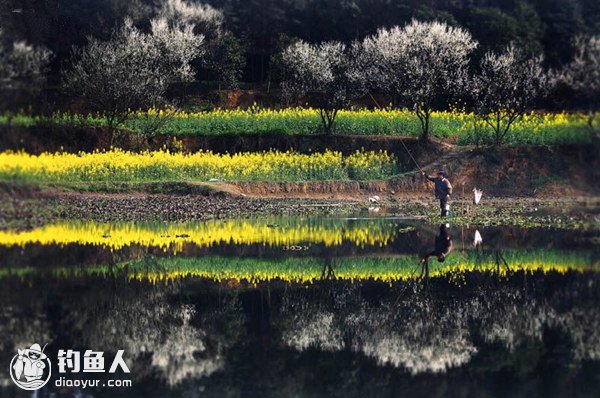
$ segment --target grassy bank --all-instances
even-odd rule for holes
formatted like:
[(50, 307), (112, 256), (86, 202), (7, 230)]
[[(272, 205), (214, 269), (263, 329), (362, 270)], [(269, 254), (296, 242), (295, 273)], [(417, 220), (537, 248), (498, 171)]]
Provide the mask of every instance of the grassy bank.
[(67, 153), (44, 153), (40, 155), (5, 152), (0, 154), (0, 179), (5, 181), (62, 182), (127, 181), (131, 182), (146, 181), (206, 181), (210, 180), (245, 181), (307, 181), (383, 179), (395, 174), (397, 170), (395, 158), (383, 151), (375, 152), (358, 151), (347, 157), (336, 151), (308, 154), (275, 151), (248, 153), (240, 153), (232, 155), (200, 151), (192, 154), (174, 153), (167, 151), (158, 151), (135, 153), (114, 149), (104, 152), (71, 154)]
[[(272, 133), (287, 134), (322, 134), (322, 128), (318, 110), (308, 108), (268, 109), (252, 108), (244, 110), (217, 110), (193, 113), (174, 111), (157, 111), (139, 112), (133, 115), (122, 127), (148, 135), (256, 135)], [(586, 126), (586, 116), (582, 114), (558, 113), (531, 113), (515, 121), (505, 139), (506, 144), (514, 145), (537, 144), (548, 145), (589, 143), (591, 137)], [(339, 134), (362, 135), (387, 135), (420, 136), (420, 121), (411, 111), (390, 109), (378, 110), (340, 110), (336, 121), (335, 130)], [(465, 145), (493, 143), (493, 133), (490, 127), (478, 120), (473, 113), (454, 111), (437, 111), (431, 115), (432, 136)], [(104, 117), (61, 114), (56, 114), (51, 117), (43, 117), (19, 115), (11, 117), (10, 123), (14, 125), (34, 126), (38, 124), (47, 124), (87, 126), (104, 126), (108, 123)], [(0, 124), (9, 124), (8, 116), (0, 116)]]

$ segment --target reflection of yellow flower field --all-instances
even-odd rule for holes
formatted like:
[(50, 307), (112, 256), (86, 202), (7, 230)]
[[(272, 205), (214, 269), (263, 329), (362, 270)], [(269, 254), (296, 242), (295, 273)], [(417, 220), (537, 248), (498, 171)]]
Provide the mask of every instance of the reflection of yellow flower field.
[[(419, 256), (413, 255), (401, 255), (401, 256), (383, 257), (336, 258), (328, 261), (317, 258), (291, 258), (281, 259), (231, 258), (214, 256), (191, 258), (154, 258), (149, 262), (142, 260), (123, 263), (127, 278), (155, 283), (172, 281), (180, 278), (197, 277), (220, 281), (234, 280), (240, 282), (258, 283), (275, 280), (297, 283), (314, 283), (326, 277), (335, 279), (352, 281), (371, 280), (391, 283), (398, 281), (412, 280), (423, 277)], [(513, 250), (505, 252), (506, 266), (498, 267), (492, 256), (486, 255), (480, 258), (473, 252), (463, 255), (450, 257), (446, 265), (430, 264), (429, 278), (441, 277), (448, 278), (461, 285), (466, 274), (474, 272), (488, 273), (504, 278), (516, 272), (535, 273), (560, 273), (588, 271), (597, 271), (589, 252), (551, 251), (532, 251)]]
[(47, 225), (28, 231), (0, 231), (0, 246), (24, 246), (28, 244), (57, 245), (63, 246), (70, 244), (88, 245), (104, 247), (115, 250), (132, 245), (161, 248), (176, 253), (181, 251), (184, 244), (192, 244), (201, 247), (209, 247), (219, 244), (233, 244), (240, 245), (259, 244), (269, 246), (288, 246), (306, 243), (338, 246), (345, 242), (359, 246), (385, 246), (396, 234), (393, 224), (378, 222), (355, 224), (347, 224), (342, 220), (326, 219), (320, 222), (295, 222), (284, 219), (238, 220), (214, 221), (203, 223), (190, 223), (174, 224), (71, 222)]
[(258, 180), (263, 181), (282, 181), (372, 179), (389, 177), (396, 172), (395, 158), (384, 151), (374, 152), (358, 151), (350, 156), (344, 156), (338, 151), (326, 151), (322, 153), (302, 154), (294, 152), (281, 152), (275, 151), (232, 154), (217, 154), (210, 152), (200, 152), (189, 154), (159, 151), (135, 153), (115, 149), (105, 152), (72, 154), (66, 153), (45, 153), (38, 155), (5, 152), (0, 154), (0, 178), (24, 180), (81, 182), (80, 181), (176, 181), (182, 180), (205, 181), (213, 178), (238, 181)]
[[(138, 260), (127, 261), (113, 266), (67, 267), (48, 270), (31, 267), (0, 269), (0, 277), (16, 276), (24, 279), (41, 272), (50, 272), (52, 276), (59, 278), (94, 276), (124, 277), (130, 280), (147, 281), (154, 283), (165, 283), (184, 278), (203, 278), (218, 282), (231, 281), (254, 284), (276, 280), (292, 283), (313, 283), (327, 278), (350, 281), (374, 280), (388, 283), (418, 279), (424, 277), (418, 255), (402, 255), (386, 257), (340, 257), (327, 260), (313, 257), (297, 257), (269, 258), (209, 256), (198, 257), (148, 257)], [(598, 272), (598, 265), (590, 251), (534, 250), (513, 249), (503, 252), (506, 265), (497, 266), (494, 253), (481, 254), (472, 251), (451, 255), (445, 264), (430, 263), (429, 278), (447, 278), (459, 285), (464, 284), (467, 276), (472, 273), (485, 273), (497, 278), (507, 278), (518, 272), (529, 274), (539, 273)]]

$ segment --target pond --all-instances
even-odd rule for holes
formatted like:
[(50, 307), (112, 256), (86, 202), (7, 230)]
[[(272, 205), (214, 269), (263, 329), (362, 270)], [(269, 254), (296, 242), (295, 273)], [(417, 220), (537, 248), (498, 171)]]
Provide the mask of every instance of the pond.
[[(219, 397), (270, 396), (323, 397), (439, 396), (508, 397), (600, 397), (600, 240), (596, 231), (441, 225), (428, 225), (419, 220), (361, 214), (354, 217), (272, 217), (187, 223), (105, 223), (85, 221), (65, 221), (25, 230), (0, 230), (0, 363), (8, 365), (18, 349), (38, 342), (52, 361), (52, 378), (35, 396)], [(121, 349), (128, 371), (93, 373), (57, 365), (60, 350), (90, 351), (104, 351), (106, 370)], [(6, 365), (0, 366), (0, 396), (32, 396), (14, 387)], [(107, 387), (109, 379), (131, 380), (131, 387)], [(74, 380), (101, 380), (98, 388), (76, 386)]]

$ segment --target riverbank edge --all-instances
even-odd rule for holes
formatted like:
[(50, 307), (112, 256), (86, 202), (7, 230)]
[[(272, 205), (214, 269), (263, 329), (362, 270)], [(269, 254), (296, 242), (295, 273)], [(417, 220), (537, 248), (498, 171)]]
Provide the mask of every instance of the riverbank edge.
[(51, 188), (19, 184), (13, 185), (2, 183), (0, 187), (0, 229), (27, 229), (53, 222), (73, 220), (91, 220), (103, 222), (176, 222), (203, 221), (217, 219), (281, 216), (351, 216), (379, 217), (386, 216), (416, 218), (435, 224), (447, 222), (457, 225), (511, 225), (523, 227), (551, 227), (573, 229), (600, 230), (600, 196), (575, 196), (555, 198), (509, 197), (484, 196), (480, 205), (474, 205), (469, 195), (457, 195), (451, 202), (452, 216), (448, 219), (439, 218), (439, 205), (430, 192), (384, 194), (374, 195), (372, 191), (361, 191), (352, 194), (286, 195), (277, 192), (262, 196), (252, 195), (201, 185), (196, 193), (182, 192), (177, 184), (170, 189), (180, 191), (175, 193), (132, 191), (109, 192)]

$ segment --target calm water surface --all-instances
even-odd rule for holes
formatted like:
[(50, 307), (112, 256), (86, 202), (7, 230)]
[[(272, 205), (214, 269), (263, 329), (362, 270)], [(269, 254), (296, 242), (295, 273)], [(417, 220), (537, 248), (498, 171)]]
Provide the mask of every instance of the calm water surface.
[[(39, 342), (52, 362), (52, 380), (33, 396), (126, 397), (392, 397), (600, 397), (600, 247), (598, 233), (550, 229), (484, 228), (421, 224), (417, 220), (359, 217), (345, 218), (272, 218), (172, 224), (65, 222), (22, 231), (0, 231), (0, 396), (32, 396), (14, 386), (7, 370), (17, 350)], [(131, 388), (82, 388), (55, 386), (58, 377), (108, 380), (109, 373), (59, 373), (56, 360), (59, 349), (104, 351), (108, 369), (117, 351), (122, 349), (130, 374), (116, 373), (113, 377), (132, 380)]]

